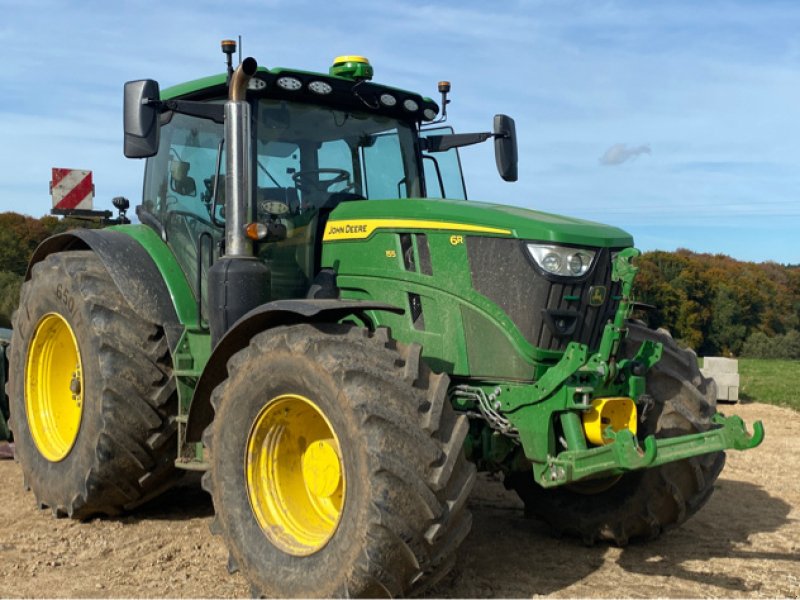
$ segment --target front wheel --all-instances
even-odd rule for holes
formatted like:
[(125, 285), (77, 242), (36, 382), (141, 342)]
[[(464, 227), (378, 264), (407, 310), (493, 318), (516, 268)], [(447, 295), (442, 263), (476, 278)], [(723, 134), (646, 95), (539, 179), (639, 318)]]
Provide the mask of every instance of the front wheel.
[(282, 327), (259, 334), (228, 362), (229, 377), (212, 393), (215, 417), (203, 438), (211, 453), (211, 469), (203, 479), (216, 507), (215, 529), (224, 536), (231, 555), (230, 564), (243, 571), (256, 594), (281, 597), (392, 596), (414, 593), (435, 582), (451, 568), (457, 548), (470, 529), (471, 517), (464, 505), (474, 482), (474, 467), (464, 458), (463, 445), (468, 426), (465, 416), (457, 417), (447, 399), (448, 376), (433, 374), (420, 360), (420, 347), (395, 345), (385, 329), (372, 333), (350, 325), (300, 325)]
[[(535, 483), (531, 471), (511, 474), (505, 479), (506, 486), (516, 491), (524, 502), (527, 513), (544, 521), (558, 534), (574, 535), (589, 544), (601, 539), (622, 546), (633, 540), (656, 538), (662, 531), (682, 524), (706, 503), (713, 491), (714, 484), (725, 462), (725, 453), (717, 452), (702, 455), (627, 474), (619, 478), (582, 482), (561, 488), (545, 489)], [(716, 405), (716, 387), (712, 380), (704, 378), (699, 371), (694, 351), (680, 349), (666, 330), (653, 331), (636, 322), (628, 322), (629, 331), (622, 348), (622, 356), (632, 357), (644, 340), (662, 342), (664, 350), (661, 360), (647, 373), (646, 391), (655, 402), (641, 427), (643, 436), (654, 433), (658, 439), (708, 431)]]

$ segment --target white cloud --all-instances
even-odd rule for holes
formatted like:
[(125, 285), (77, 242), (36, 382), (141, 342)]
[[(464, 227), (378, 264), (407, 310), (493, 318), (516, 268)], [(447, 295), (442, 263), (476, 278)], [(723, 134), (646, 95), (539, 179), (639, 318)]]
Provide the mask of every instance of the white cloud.
[(649, 145), (642, 145), (633, 147), (629, 147), (625, 144), (618, 143), (611, 146), (599, 159), (600, 164), (606, 166), (611, 166), (620, 165), (626, 162), (644, 154), (651, 154), (651, 150)]

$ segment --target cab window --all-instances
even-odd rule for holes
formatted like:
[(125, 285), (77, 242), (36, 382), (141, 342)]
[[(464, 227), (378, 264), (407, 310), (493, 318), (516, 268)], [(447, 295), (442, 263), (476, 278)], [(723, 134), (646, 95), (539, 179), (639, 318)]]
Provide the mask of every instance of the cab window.
[[(224, 127), (209, 120), (173, 113), (168, 121), (161, 126), (159, 152), (146, 163), (142, 208), (145, 214), (140, 216), (143, 221), (157, 224), (185, 274), (194, 294), (207, 293), (199, 281), (205, 281), (205, 274), (224, 232), (222, 227), (212, 220), (214, 179)], [(221, 161), (223, 176), (220, 181), (219, 203), (224, 196), (224, 149)], [(202, 270), (198, 272), (198, 252), (203, 253)], [(215, 210), (218, 224), (222, 210), (219, 205)]]
[[(466, 191), (457, 147), (450, 150), (422, 155), (427, 198), (445, 198), (467, 200)], [(423, 130), (420, 136), (453, 134), (453, 130), (450, 126)]]

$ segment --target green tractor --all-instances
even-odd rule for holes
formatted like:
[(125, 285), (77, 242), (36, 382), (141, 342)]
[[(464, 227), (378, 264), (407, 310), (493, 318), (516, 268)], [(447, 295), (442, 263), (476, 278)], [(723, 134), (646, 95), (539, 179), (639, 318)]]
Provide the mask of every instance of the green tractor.
[(656, 535), (688, 518), (708, 500), (728, 449), (751, 449), (764, 438), (760, 422), (749, 435), (741, 419), (716, 413), (714, 382), (701, 376), (693, 353), (679, 348), (669, 335), (630, 320), (636, 255), (631, 236), (614, 227), (502, 205), (467, 202), (457, 148), (492, 139), (502, 179), (517, 179), (517, 152), (513, 120), (498, 114), (491, 132), (456, 134), (444, 124), (450, 84), (440, 83), (441, 102), (372, 82), (373, 68), (363, 56), (337, 57), (328, 74), (258, 66), (251, 57), (232, 68), (235, 43), (223, 42), (229, 72), (161, 90), (153, 79), (125, 84), (125, 155), (146, 160), (139, 224), (65, 233), (44, 241), (30, 261), (10, 344), (10, 422), (26, 486), (54, 515), (80, 519), (130, 510), (172, 486), (185, 471), (200, 471), (215, 508), (212, 530), (221, 535), (230, 552), (229, 569), (242, 571), (256, 594), (280, 596), (375, 596), (421, 594), (449, 571), (472, 522), (466, 504), (478, 470), (500, 473), (532, 514), (562, 533), (619, 544)]

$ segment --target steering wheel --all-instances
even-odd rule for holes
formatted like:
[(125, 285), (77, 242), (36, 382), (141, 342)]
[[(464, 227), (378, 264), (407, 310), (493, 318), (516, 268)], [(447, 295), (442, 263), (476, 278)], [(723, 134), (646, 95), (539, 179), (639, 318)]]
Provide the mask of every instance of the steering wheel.
[[(332, 168), (320, 168), (322, 169), (297, 171), (291, 175), (297, 189), (301, 191), (314, 191), (323, 193), (327, 193), (329, 188), (335, 184), (348, 181), (348, 183), (342, 191), (346, 191), (354, 188), (354, 184), (350, 182), (350, 173), (344, 169)], [(321, 179), (321, 175), (332, 175), (332, 177), (325, 179)]]

